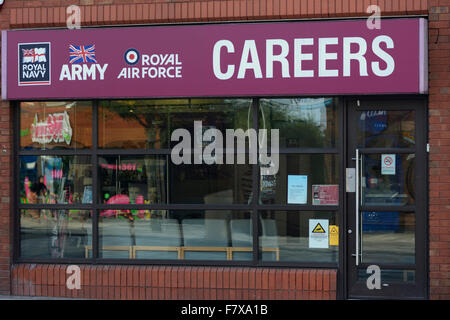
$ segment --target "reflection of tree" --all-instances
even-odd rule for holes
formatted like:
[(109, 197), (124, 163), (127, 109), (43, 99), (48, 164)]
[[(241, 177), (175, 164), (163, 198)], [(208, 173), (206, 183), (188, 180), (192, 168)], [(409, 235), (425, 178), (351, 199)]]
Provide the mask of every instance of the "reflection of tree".
[[(103, 109), (104, 125), (108, 126), (108, 114), (112, 115), (115, 114), (121, 118), (129, 122), (131, 126), (139, 126), (146, 130), (146, 139), (145, 148), (152, 149), (166, 148), (170, 139), (169, 136), (172, 130), (177, 128), (180, 123), (186, 129), (193, 127), (193, 120), (204, 121), (208, 121), (202, 125), (215, 125), (219, 128), (224, 124), (234, 126), (234, 128), (247, 128), (247, 112), (248, 108), (251, 104), (248, 99), (179, 99), (177, 100), (172, 99), (168, 100), (135, 100), (113, 101), (104, 102), (101, 106)], [(191, 123), (186, 123), (188, 119)]]
[[(160, 135), (166, 133), (167, 123), (167, 111), (164, 106), (154, 105), (146, 105), (144, 101), (128, 100), (130, 101), (112, 101), (102, 104), (103, 109), (104, 125), (109, 126), (108, 119), (108, 115), (113, 115), (115, 114), (129, 123), (131, 127), (139, 126), (146, 131), (145, 144), (139, 147), (152, 148), (160, 148), (165, 146), (166, 137)], [(129, 148), (133, 145), (133, 141), (128, 144), (124, 143), (126, 137), (122, 137), (122, 144)], [(160, 145), (162, 141), (164, 145)], [(137, 141), (138, 145), (140, 141)]]
[(329, 108), (325, 109), (326, 105), (333, 101), (330, 99), (311, 99), (311, 101), (304, 102), (300, 99), (271, 99), (262, 101), (262, 109), (265, 120), (265, 128), (270, 129), (280, 129), (280, 138), (284, 138), (284, 141), (280, 141), (280, 147), (324, 147), (331, 143), (327, 140), (327, 132), (332, 131), (333, 124), (331, 121), (336, 119), (328, 119), (327, 113)]

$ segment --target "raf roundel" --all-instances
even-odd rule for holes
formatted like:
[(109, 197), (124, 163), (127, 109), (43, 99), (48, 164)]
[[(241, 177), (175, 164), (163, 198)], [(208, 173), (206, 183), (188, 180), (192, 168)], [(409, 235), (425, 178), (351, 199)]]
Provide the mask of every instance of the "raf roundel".
[(134, 65), (139, 62), (140, 56), (139, 52), (135, 49), (129, 49), (125, 52), (124, 57), (124, 58), (127, 64), (132, 65)]

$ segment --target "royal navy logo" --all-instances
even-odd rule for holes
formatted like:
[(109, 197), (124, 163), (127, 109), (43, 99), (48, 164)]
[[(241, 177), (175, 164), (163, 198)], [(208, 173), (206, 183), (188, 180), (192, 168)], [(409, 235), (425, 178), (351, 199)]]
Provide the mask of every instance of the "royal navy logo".
[(51, 58), (50, 45), (49, 41), (44, 43), (22, 43), (18, 44), (18, 67), (19, 65), (18, 83), (20, 86), (33, 85), (51, 85), (51, 79), (50, 60)]

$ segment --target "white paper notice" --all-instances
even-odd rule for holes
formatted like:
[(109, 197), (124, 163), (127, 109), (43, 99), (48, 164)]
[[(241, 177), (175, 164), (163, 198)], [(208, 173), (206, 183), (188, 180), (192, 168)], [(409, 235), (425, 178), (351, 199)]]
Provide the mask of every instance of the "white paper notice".
[(396, 155), (394, 154), (382, 154), (381, 159), (381, 174), (384, 175), (395, 175), (396, 167), (396, 163), (395, 158), (396, 160)]
[(308, 184), (306, 175), (288, 175), (288, 195), (287, 204), (307, 204), (307, 186)]
[(325, 219), (309, 219), (309, 248), (329, 248), (329, 220)]

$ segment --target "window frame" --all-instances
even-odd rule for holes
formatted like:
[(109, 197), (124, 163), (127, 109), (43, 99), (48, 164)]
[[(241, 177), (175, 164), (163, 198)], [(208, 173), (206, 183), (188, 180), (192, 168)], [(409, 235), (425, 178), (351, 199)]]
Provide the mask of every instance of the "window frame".
[[(251, 99), (252, 126), (255, 130), (259, 129), (259, 115), (260, 99), (281, 98), (310, 98), (329, 97), (336, 98), (337, 132), (336, 143), (335, 147), (313, 148), (280, 148), (279, 154), (333, 154), (337, 155), (338, 168), (339, 204), (335, 206), (324, 205), (270, 204), (259, 204), (260, 190), (260, 165), (252, 165), (252, 198), (250, 204), (145, 204), (111, 205), (101, 204), (98, 200), (99, 181), (98, 158), (102, 156), (115, 155), (163, 155), (170, 156), (171, 149), (103, 149), (98, 146), (98, 115), (100, 100), (129, 100), (127, 99), (79, 99), (92, 102), (92, 145), (91, 149), (43, 150), (22, 150), (20, 144), (20, 106), (22, 101), (13, 101), (14, 117), (14, 152), (12, 153), (14, 178), (12, 183), (13, 193), (12, 215), (13, 233), (13, 262), (22, 263), (100, 264), (137, 265), (208, 266), (275, 267), (294, 267), (327, 268), (338, 269), (343, 263), (343, 247), (342, 242), (343, 236), (341, 231), (338, 252), (338, 258), (337, 262), (267, 261), (260, 260), (261, 248), (259, 244), (259, 229), (258, 218), (261, 211), (334, 211), (338, 216), (337, 220), (340, 226), (344, 225), (344, 198), (345, 194), (344, 185), (345, 170), (344, 165), (344, 127), (345, 123), (344, 110), (344, 97), (336, 95), (321, 95), (317, 96), (309, 96), (219, 97), (212, 97), (216, 99)], [(250, 211), (253, 227), (253, 259), (248, 261), (228, 260), (186, 260), (110, 259), (99, 258), (99, 211), (106, 209), (179, 210), (225, 210)], [(20, 166), (19, 158), (24, 155), (91, 155), (92, 175), (92, 204), (23, 204), (19, 202), (20, 186), (19, 180)], [(75, 209), (92, 211), (92, 258), (28, 258), (20, 256), (20, 212), (24, 209), (46, 209), (50, 210), (65, 209)], [(153, 98), (151, 99), (131, 99), (134, 100), (157, 100), (165, 98)], [(197, 97), (178, 98), (181, 99), (197, 99)], [(198, 99), (207, 99), (210, 97), (198, 97)], [(50, 101), (70, 101), (66, 99)]]

